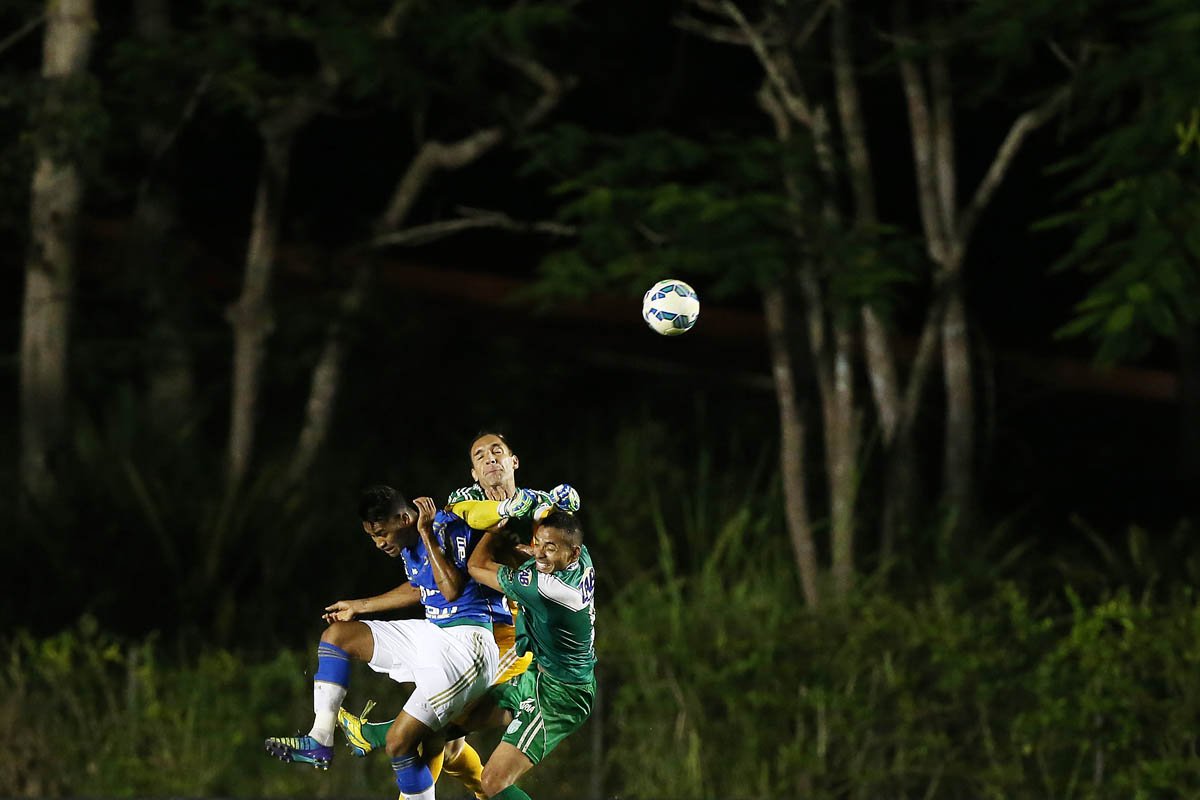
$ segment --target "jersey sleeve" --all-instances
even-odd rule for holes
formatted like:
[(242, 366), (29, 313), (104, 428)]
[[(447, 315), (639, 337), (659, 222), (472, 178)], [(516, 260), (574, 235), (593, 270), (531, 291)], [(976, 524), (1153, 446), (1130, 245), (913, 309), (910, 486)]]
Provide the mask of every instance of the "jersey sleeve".
[(499, 565), (497, 571), (497, 579), (504, 594), (509, 595), (511, 586), (513, 582), (515, 571), (513, 567), (503, 565)]
[(533, 560), (531, 559), (518, 567), (514, 568), (506, 565), (499, 565), (497, 572), (497, 580), (504, 595), (519, 602), (530, 600), (531, 591), (536, 595), (536, 588), (531, 589), (535, 583)]
[(470, 486), (461, 487), (450, 494), (447, 501), (447, 505), (451, 505), (466, 500), (482, 500), (487, 498), (477, 483)]
[(464, 520), (468, 526), (477, 530), (484, 530), (498, 524), (501, 518), (497, 512), (499, 501), (485, 500), (464, 500), (452, 504), (449, 508), (451, 512)]
[(434, 519), (445, 524), (442, 530), (440, 544), (452, 563), (466, 574), (468, 574), (467, 560), (471, 549), (472, 531), (459, 516), (440, 510)]

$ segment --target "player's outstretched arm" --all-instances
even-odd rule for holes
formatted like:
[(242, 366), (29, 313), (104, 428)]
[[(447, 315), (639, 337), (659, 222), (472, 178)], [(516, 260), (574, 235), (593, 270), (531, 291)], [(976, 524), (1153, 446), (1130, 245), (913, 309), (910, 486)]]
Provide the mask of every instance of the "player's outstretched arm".
[(326, 607), (325, 612), (322, 616), (326, 623), (331, 624), (338, 621), (348, 622), (363, 614), (394, 610), (420, 605), (420, 590), (409, 583), (405, 583), (387, 592), (372, 597), (350, 600), (340, 600)]
[(526, 516), (532, 511), (538, 498), (534, 492), (526, 489), (518, 489), (513, 497), (501, 501), (485, 500), (466, 500), (453, 503), (448, 510), (460, 517), (472, 528), (478, 530), (488, 530), (508, 518)]
[(494, 558), (493, 549), (496, 545), (496, 537), (494, 533), (487, 532), (476, 547), (468, 562), (468, 567), (471, 577), (477, 582), (499, 591), (503, 591), (498, 579), (498, 570), (501, 565)]
[(434, 532), (434, 522), (437, 511), (434, 501), (428, 497), (418, 497), (414, 501), (419, 513), (417, 525), (418, 532), (424, 542), (438, 590), (448, 601), (456, 600), (461, 594), (468, 578), (447, 557), (438, 536)]

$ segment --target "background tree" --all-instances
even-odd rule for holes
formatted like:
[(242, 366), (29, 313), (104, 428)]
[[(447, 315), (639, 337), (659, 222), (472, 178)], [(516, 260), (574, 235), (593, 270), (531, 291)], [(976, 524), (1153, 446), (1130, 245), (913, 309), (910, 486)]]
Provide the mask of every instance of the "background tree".
[[(570, 18), (572, 3), (548, 5), (519, 2), (506, 7), (487, 6), (445, 9), (447, 17), (409, 16), (414, 10), (410, 3), (398, 3), (377, 30), (378, 47), (411, 55), (425, 48), (431, 63), (423, 77), (410, 76), (410, 83), (392, 103), (414, 132), (413, 152), (364, 241), (352, 242), (332, 258), (350, 274), (312, 370), (304, 417), (288, 469), (290, 482), (298, 482), (313, 463), (328, 436), (350, 329), (374, 283), (376, 253), (382, 248), (427, 243), (471, 229), (494, 227), (520, 228), (504, 214), (459, 213), (458, 218), (415, 222), (412, 213), (431, 182), (441, 173), (465, 169), (544, 121), (571, 87), (573, 79), (558, 75), (539, 60), (536, 45), (539, 34), (562, 27)], [(430, 77), (452, 67), (442, 63), (443, 58), (460, 59), (463, 53), (473, 53), (454, 67), (458, 79), (448, 86)], [(506, 76), (501, 91), (487, 84), (497, 68)], [(398, 88), (388, 80), (379, 89), (390, 92)]]
[(29, 250), (26, 262), (20, 352), (21, 374), (21, 475), (24, 488), (38, 499), (46, 500), (52, 485), (52, 454), (62, 447), (68, 424), (68, 356), (76, 229), (83, 189), (81, 163), (94, 134), (101, 128), (97, 104), (97, 88), (87, 69), (95, 23), (91, 0), (52, 0), (46, 4), (45, 34), (43, 39), (42, 96), (35, 126), (36, 165), (32, 181)]
[(190, 329), (195, 323), (195, 314), (188, 306), (187, 279), (190, 248), (178, 244), (185, 238), (178, 193), (178, 136), (191, 119), (211, 81), (212, 72), (196, 76), (176, 53), (181, 44), (168, 0), (138, 0), (133, 5), (133, 36), (114, 48), (115, 91), (110, 103), (121, 122), (136, 128), (137, 159), (145, 166), (137, 186), (128, 245), (128, 281), (144, 295), (145, 377), (147, 401), (156, 410), (149, 423), (163, 441), (180, 441), (197, 423), (195, 361)]

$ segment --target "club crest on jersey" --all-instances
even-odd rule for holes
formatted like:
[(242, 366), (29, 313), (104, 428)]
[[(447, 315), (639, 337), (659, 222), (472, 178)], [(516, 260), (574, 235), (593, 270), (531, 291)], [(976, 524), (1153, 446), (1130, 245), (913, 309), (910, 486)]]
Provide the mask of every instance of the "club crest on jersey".
[(531, 572), (527, 569), (523, 569), (518, 572), (517, 578), (520, 585), (528, 587), (531, 583)]

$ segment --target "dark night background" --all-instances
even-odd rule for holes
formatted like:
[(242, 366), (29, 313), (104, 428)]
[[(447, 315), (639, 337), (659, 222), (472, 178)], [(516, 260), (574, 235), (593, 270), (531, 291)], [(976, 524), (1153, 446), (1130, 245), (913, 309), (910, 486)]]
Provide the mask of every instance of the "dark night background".
[[(755, 796), (987, 796), (960, 774), (922, 795), (926, 783), (864, 784), (848, 789), (861, 770), (853, 758), (815, 762), (806, 714), (836, 694), (833, 707), (875, 711), (888, 747), (926, 723), (934, 733), (894, 746), (936, 787), (945, 742), (989, 737), (953, 707), (1018, 709), (996, 722), (1015, 762), (1026, 766), (992, 796), (1032, 796), (1070, 784), (1075, 741), (1121, 760), (1117, 730), (1137, 728), (1200, 688), (1164, 677), (1162, 705), (1130, 712), (1137, 724), (1095, 699), (1136, 697), (1162, 675), (1131, 666), (1126, 673), (1101, 657), (1139, 650), (1104, 637), (1169, 618), (1147, 604), (1184, 598), (1177, 622), (1144, 649), (1187, 671), (1193, 577), (1198, 570), (1183, 363), (1171, 334), (1140, 340), (1122, 359), (1100, 359), (1101, 335), (1060, 335), (1104, 271), (1061, 268), (1080, 227), (1034, 227), (1079, 208), (1084, 194), (1159, 168), (1115, 158), (1096, 184), (1074, 183), (1104, 159), (1066, 164), (1141, 119), (1165, 70), (1153, 56), (1158, 13), (1186, 31), (1195, 15), (1177, 0), (1153, 0), (1142, 17), (1126, 3), (911, 3), (916, 19), (985, 19), (997, 30), (935, 29), (962, 38), (952, 60), (959, 203), (966, 202), (1016, 116), (1051, 85), (1068, 80), (1049, 43), (1087, 42), (1117, 66), (1076, 89), (1065, 109), (1028, 137), (979, 221), (963, 269), (976, 413), (978, 512), (967, 530), (948, 534), (938, 499), (945, 416), (941, 368), (934, 367), (917, 422), (917, 463), (926, 502), (891, 564), (881, 555), (882, 444), (862, 363), (855, 377), (865, 409), (856, 546), (862, 598), (849, 614), (805, 609), (787, 538), (779, 468), (781, 430), (755, 264), (621, 270), (589, 252), (587, 237), (473, 229), (428, 244), (362, 249), (381, 210), (422, 141), (463, 137), (498, 116), (511, 121), (531, 92), (481, 47), (446, 55), (447, 42), (494, 24), (479, 40), (532, 43), (541, 62), (578, 81), (536, 129), (512, 135), (467, 167), (435, 172), (406, 218), (408, 228), (458, 217), (462, 209), (498, 210), (514, 220), (581, 222), (564, 214), (578, 171), (533, 169), (539, 136), (569, 138), (570, 125), (609, 147), (657, 130), (702, 143), (773, 141), (773, 126), (755, 101), (761, 63), (744, 47), (710, 41), (678, 25), (682, 14), (711, 21), (722, 4), (678, 1), (551, 4), (546, 25), (479, 3), (411, 4), (412, 35), (391, 52), (366, 58), (323, 110), (296, 132), (268, 301), (274, 328), (265, 344), (254, 453), (247, 479), (231, 489), (225, 479), (233, 334), (226, 309), (239, 298), (264, 147), (245, 98), (313, 71), (310, 20), (368, 19), (383, 12), (366, 3), (241, 3), (239, 0), (169, 3), (178, 54), (139, 63), (131, 20), (155, 1), (98, 3), (91, 67), (98, 104), (82, 124), (84, 192), (71, 297), (69, 425), (55, 495), (34, 499), (20, 490), (21, 334), (43, 31), (0, 42), (0, 479), (13, 488), (2, 501), (0, 633), (13, 638), (0, 730), (29, 714), (20, 703), (106, 684), (81, 666), (56, 674), (48, 665), (94, 654), (95, 675), (112, 677), (111, 698), (137, 696), (142, 668), (164, 700), (207, 685), (206, 657), (246, 663), (246, 707), (202, 733), (255, 742), (262, 724), (306, 719), (308, 644), (320, 635), (319, 607), (335, 598), (361, 597), (390, 587), (395, 569), (356, 536), (355, 501), (362, 485), (383, 482), (436, 498), (468, 482), (467, 445), (479, 429), (507, 433), (522, 460), (518, 481), (579, 487), (609, 602), (607, 708), (546, 771), (544, 798), (587, 771), (590, 792), (650, 798), (648, 764), (695, 748), (694, 783), (662, 783), (663, 796), (713, 796), (712, 763), (746, 772), (767, 751)], [(854, 6), (857, 65), (881, 220), (923, 271), (887, 298), (898, 351), (911, 354), (930, 299), (908, 112), (889, 37), (899, 3)], [(108, 714), (126, 728), (133, 756), (88, 778), (46, 777), (53, 762), (33, 745), (0, 795), (293, 796), (392, 791), (366, 766), (316, 790), (267, 766), (213, 756), (215, 777), (166, 784), (125, 767), (162, 759), (151, 723), (118, 701), (60, 700), (62, 714)], [(147, 283), (160, 265), (137, 262), (130, 243), (146, 158), (136, 124), (161, 107), (179, 128), (157, 173), (177, 201), (176, 226), (161, 249), (195, 372), (194, 412), (173, 437), (152, 432), (157, 409), (147, 399)], [(301, 482), (284, 483), (314, 366), (357, 259), (371, 259), (377, 272), (362, 309), (347, 322), (346, 350), (327, 442)], [(640, 318), (641, 292), (660, 277), (688, 280), (702, 300), (699, 324), (683, 337), (656, 337)], [(803, 346), (795, 363), (808, 422), (809, 490), (822, 561), (831, 557), (817, 379)], [(1095, 780), (1082, 797), (1200, 796), (1200, 770), (1191, 756), (1162, 769), (1179, 782)], [(827, 43), (797, 59), (817, 102), (831, 103)], [(1027, 712), (1021, 703), (1078, 689), (1084, 713)], [(752, 18), (772, 10), (795, 26), (821, 3), (738, 4)], [(581, 288), (569, 285), (552, 268), (563, 252), (583, 253), (591, 271)], [(1029, 766), (1041, 724), (1069, 741), (1045, 758), (1047, 778)], [(45, 12), (27, 0), (0, 11), (0, 38)], [(180, 121), (182, 100), (206, 69), (217, 77), (192, 114)], [(1183, 64), (1163, 95), (1185, 97), (1197, 64)], [(868, 722), (847, 722), (838, 743), (873, 741)], [(640, 710), (660, 701), (672, 710), (656, 728)], [(725, 684), (742, 687), (744, 708), (727, 707)], [(1182, 734), (1161, 747), (1181, 754), (1195, 743)], [(182, 757), (163, 773), (199, 775)], [(1044, 663), (1080, 665), (1059, 678)], [(1193, 194), (1195, 166), (1177, 168)]]
[[(691, 277), (705, 303), (702, 323), (685, 338), (661, 339), (638, 320), (638, 295), (611, 291), (598, 303), (544, 308), (499, 297), (538, 279), (540, 260), (562, 243), (536, 234), (466, 232), (434, 244), (384, 251), (380, 285), (355, 333), (331, 435), (353, 480), (326, 490), (346, 501), (361, 483), (381, 477), (441, 492), (424, 471), (437, 464), (440, 482), (463, 480), (446, 465), (476, 428), (499, 425), (526, 449), (526, 479), (554, 482), (563, 476), (533, 470), (546, 460), (568, 472), (588, 462), (592, 446), (629, 419), (654, 420), (687, 432), (676, 445), (684, 461), (695, 456), (696, 437), (756, 442), (738, 456), (746, 467), (774, 442), (775, 413), (758, 301), (753, 292), (707, 293), (704, 276)], [(1177, 470), (1177, 405), (1156, 388), (1176, 367), (1169, 349), (1159, 348), (1132, 364), (1097, 367), (1090, 342), (1054, 338), (1089, 285), (1079, 272), (1050, 273), (1071, 242), (1064, 231), (1033, 232), (1031, 225), (1065, 208), (1064, 178), (1050, 169), (1089, 137), (1057, 120), (1032, 135), (1001, 185), (969, 249), (966, 274), (981, 426), (978, 443), (985, 515), (1053, 541), (1073, 539), (1072, 518), (1118, 538), (1129, 524), (1170, 526), (1187, 511)], [(264, 451), (285, 445), (296, 423), (324, 312), (333, 308), (330, 259), (338, 247), (363, 235), (411, 150), (404, 119), (350, 106), (317, 118), (296, 137), (273, 294), (278, 327), (269, 341), (260, 435)], [(761, 77), (758, 65), (743, 48), (715, 44), (671, 26), (674, 4), (584, 4), (567, 29), (545, 36), (555, 64), (579, 80), (553, 117), (614, 136), (660, 128), (695, 136), (716, 130), (769, 137), (769, 125), (751, 97)], [(261, 147), (252, 128), (235, 113), (202, 106), (178, 139), (179, 252), (185, 252), (201, 396), (219, 411), (227, 391), (228, 329), (221, 317), (238, 290)], [(133, 389), (140, 340), (126, 322), (141, 313), (121, 262), (138, 162), (129, 148), (116, 147), (113, 161), (86, 192), (74, 318), (73, 377), (84, 409), (103, 420), (113, 388)], [(510, 146), (430, 183), (412, 214), (421, 222), (449, 217), (460, 207), (499, 209), (517, 219), (548, 219), (556, 207), (545, 175), (520, 173), (528, 153)], [(891, 224), (918, 230), (907, 119), (895, 74), (866, 70), (862, 82), (882, 217)], [(961, 194), (979, 179), (1031, 80), (1018, 78), (1010, 94), (958, 105)], [(23, 233), (18, 212), (6, 227), (7, 331), (18, 340)], [(93, 62), (109, 63), (131, 8), (105, 7)], [(468, 388), (446, 376), (479, 363), (506, 389)], [(77, 598), (63, 597), (31, 624), (51, 630), (77, 612)], [(38, 38), (31, 35), (5, 55), (11, 65), (38, 63)], [(921, 309), (901, 306), (897, 317), (901, 339), (914, 337)], [(213, 445), (222, 442), (225, 415), (217, 411), (203, 422)], [(928, 466), (937, 471), (936, 415), (930, 414)], [(295, 54), (267, 51), (266, 58), (283, 64)], [(16, 352), (6, 360), (15, 385)], [(570, 403), (543, 398), (569, 392)], [(926, 396), (937, 405), (936, 380)]]

